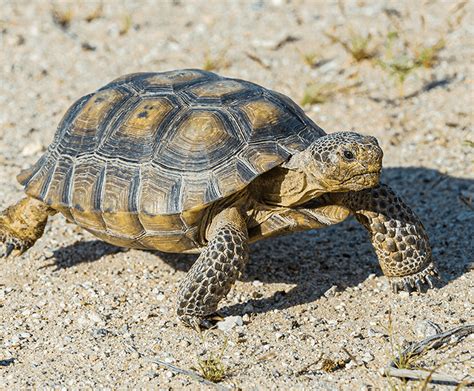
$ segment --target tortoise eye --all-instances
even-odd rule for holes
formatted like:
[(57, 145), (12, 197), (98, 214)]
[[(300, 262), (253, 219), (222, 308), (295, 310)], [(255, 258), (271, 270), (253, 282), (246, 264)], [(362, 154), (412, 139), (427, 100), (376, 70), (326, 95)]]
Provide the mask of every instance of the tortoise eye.
[(355, 158), (354, 154), (350, 151), (349, 150), (345, 150), (343, 153), (345, 158), (348, 160), (353, 160)]

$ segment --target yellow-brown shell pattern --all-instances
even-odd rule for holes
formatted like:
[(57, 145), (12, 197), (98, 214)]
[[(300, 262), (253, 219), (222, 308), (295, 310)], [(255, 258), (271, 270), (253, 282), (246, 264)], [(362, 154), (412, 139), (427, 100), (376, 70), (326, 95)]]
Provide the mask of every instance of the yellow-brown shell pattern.
[(159, 248), (164, 251), (181, 251), (196, 247), (198, 225), (204, 213), (205, 207), (242, 189), (259, 175), (280, 164), (295, 152), (303, 149), (325, 133), (289, 98), (249, 82), (221, 77), (213, 73), (193, 69), (156, 73), (140, 73), (124, 76), (113, 81), (94, 93), (80, 98), (66, 113), (46, 154), (32, 168), (20, 173), (19, 179), (28, 194), (43, 201), (64, 214), (67, 218), (110, 242), (125, 246), (149, 248)]

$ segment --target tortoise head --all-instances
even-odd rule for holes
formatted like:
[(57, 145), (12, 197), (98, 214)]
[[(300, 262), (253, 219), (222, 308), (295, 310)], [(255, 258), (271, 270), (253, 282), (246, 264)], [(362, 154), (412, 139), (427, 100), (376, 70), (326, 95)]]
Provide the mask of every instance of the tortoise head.
[(303, 171), (306, 175), (308, 186), (318, 192), (337, 192), (356, 191), (376, 186), (379, 182), (382, 165), (383, 153), (375, 137), (362, 135), (352, 132), (338, 132), (327, 135), (316, 140), (303, 152), (294, 156), (288, 163), (289, 168), (293, 167)]

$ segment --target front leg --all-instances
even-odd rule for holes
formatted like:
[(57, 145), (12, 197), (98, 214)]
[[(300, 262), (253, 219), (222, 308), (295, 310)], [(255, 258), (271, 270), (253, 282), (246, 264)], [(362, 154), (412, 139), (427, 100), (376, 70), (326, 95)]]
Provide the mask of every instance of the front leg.
[(242, 272), (248, 260), (248, 236), (246, 223), (237, 208), (230, 208), (222, 211), (214, 217), (208, 231), (208, 244), (186, 276), (179, 289), (177, 313), (181, 321), (187, 325), (195, 328), (199, 326), (204, 318), (217, 310), (218, 303), (225, 297), (238, 277)]
[(393, 289), (397, 292), (400, 288), (408, 290), (415, 287), (421, 291), (421, 283), (428, 283), (430, 287), (433, 287), (431, 276), (439, 277), (436, 267), (433, 261), (428, 237), (420, 220), (415, 214), (388, 186), (382, 184), (377, 187), (356, 192), (342, 193), (338, 195), (338, 203), (348, 208), (355, 214), (357, 219), (369, 232), (372, 243), (375, 249), (384, 274), (389, 278)]

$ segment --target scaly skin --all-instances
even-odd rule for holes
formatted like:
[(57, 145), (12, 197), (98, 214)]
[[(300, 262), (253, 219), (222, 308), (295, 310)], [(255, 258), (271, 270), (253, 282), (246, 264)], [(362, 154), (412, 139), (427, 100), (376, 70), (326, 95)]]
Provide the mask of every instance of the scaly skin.
[(181, 284), (178, 296), (178, 307), (177, 312), (181, 321), (187, 325), (196, 328), (200, 326), (203, 319), (217, 310), (217, 306), (220, 300), (225, 297), (236, 280), (241, 274), (248, 260), (248, 236), (246, 224), (237, 208), (230, 208), (224, 210), (214, 217), (209, 232), (209, 240), (207, 248), (201, 253)]
[(415, 214), (388, 186), (382, 184), (377, 187), (356, 192), (341, 193), (334, 196), (337, 203), (350, 209), (355, 215), (358, 220), (368, 231), (384, 274), (388, 277), (394, 290), (416, 288), (421, 292), (421, 283), (427, 283), (433, 288), (431, 277), (440, 277), (433, 261), (428, 237), (420, 220)]
[(30, 197), (26, 197), (3, 211), (0, 215), (0, 257), (8, 257), (12, 252), (16, 252), (16, 255), (22, 254), (31, 247), (43, 234), (47, 221), (48, 217), (56, 212), (42, 202)]

